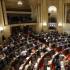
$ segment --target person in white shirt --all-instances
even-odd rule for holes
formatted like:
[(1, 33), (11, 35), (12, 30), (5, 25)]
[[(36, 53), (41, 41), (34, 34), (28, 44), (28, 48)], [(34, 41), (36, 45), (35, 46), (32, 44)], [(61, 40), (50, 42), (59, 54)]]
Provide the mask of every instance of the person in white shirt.
[(20, 55), (25, 56), (26, 56), (27, 51), (25, 50), (23, 51), (22, 51)]

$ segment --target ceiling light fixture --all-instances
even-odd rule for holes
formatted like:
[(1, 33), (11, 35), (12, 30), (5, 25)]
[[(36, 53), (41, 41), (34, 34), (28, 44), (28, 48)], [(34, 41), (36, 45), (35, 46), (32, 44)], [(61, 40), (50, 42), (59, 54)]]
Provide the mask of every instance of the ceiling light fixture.
[(23, 4), (21, 0), (20, 0), (16, 3), (20, 6), (24, 5)]

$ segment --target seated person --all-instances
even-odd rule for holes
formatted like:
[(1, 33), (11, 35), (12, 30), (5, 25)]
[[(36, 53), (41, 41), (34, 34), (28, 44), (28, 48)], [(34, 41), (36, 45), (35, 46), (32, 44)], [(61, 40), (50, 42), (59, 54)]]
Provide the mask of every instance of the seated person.
[(54, 70), (60, 70), (61, 69), (60, 60), (60, 56), (62, 49), (62, 47), (54, 47), (55, 53), (52, 57), (51, 65), (51, 69)]
[(65, 55), (64, 62), (65, 66), (65, 70), (70, 70), (70, 48), (68, 48), (64, 50), (63, 53)]

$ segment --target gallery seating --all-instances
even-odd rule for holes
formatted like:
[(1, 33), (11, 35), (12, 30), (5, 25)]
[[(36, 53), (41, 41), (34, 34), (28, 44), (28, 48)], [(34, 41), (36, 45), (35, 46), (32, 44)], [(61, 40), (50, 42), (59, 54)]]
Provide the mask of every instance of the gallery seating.
[[(47, 69), (54, 70), (63, 68), (67, 70), (70, 68), (69, 64), (70, 60), (70, 50), (69, 52), (70, 46), (70, 35), (66, 33), (59, 33), (55, 31), (48, 32), (44, 33), (44, 32), (39, 33), (31, 32), (33, 33), (29, 33), (25, 34), (22, 30), (20, 33), (20, 31), (16, 34), (12, 34), (11, 37), (9, 37), (6, 41), (5, 39), (2, 45), (2, 47), (0, 47), (0, 70), (9, 70), (7, 69), (12, 70), (34, 70), (32, 69), (37, 70), (45, 70)], [(65, 64), (67, 61), (68, 59), (68, 64), (66, 65), (67, 64), (63, 65), (66, 67), (62, 67), (62, 63), (64, 62)], [(57, 63), (56, 61), (57, 59)], [(54, 65), (55, 64), (57, 65)]]

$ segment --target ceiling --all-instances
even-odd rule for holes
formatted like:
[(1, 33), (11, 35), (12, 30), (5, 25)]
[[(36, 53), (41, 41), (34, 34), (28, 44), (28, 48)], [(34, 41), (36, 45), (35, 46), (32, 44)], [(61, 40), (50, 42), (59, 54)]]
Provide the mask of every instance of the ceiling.
[[(41, 5), (41, 2), (44, 0), (21, 0), (23, 3), (23, 5), (22, 6), (18, 6), (17, 2), (20, 0), (6, 0), (5, 1), (6, 9), (9, 10), (15, 10), (24, 11), (28, 11), (35, 10), (37, 6)], [(48, 0), (49, 2), (48, 1), (49, 5), (52, 4), (57, 4), (58, 2), (58, 0)]]
[(31, 11), (29, 0), (22, 0), (23, 4), (22, 6), (18, 6), (17, 2), (20, 0), (5, 0), (6, 9), (9, 11), (10, 10), (11, 10), (15, 11), (13, 10), (18, 11)]

